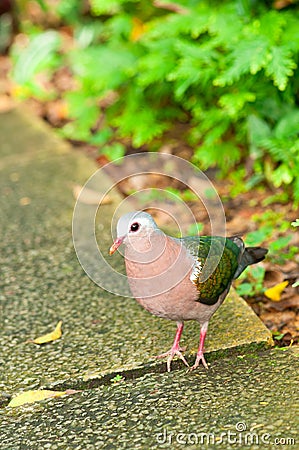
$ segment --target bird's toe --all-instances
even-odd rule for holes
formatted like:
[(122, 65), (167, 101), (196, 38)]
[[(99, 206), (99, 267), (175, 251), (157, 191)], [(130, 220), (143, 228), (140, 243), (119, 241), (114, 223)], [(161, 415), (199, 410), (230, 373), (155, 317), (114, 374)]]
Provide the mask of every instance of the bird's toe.
[(181, 351), (185, 350), (180, 347), (179, 348), (173, 349), (173, 348), (168, 351), (168, 352), (155, 356), (155, 358), (159, 359), (167, 357), (167, 371), (170, 372), (171, 370), (171, 363), (175, 356), (178, 356), (189, 369), (189, 365), (185, 358), (181, 352)]
[(205, 359), (203, 354), (199, 355), (197, 357), (194, 365), (188, 369), (189, 372), (193, 371), (199, 367), (200, 363), (201, 362), (204, 367), (208, 370), (208, 365)]
[(172, 348), (168, 351), (164, 353), (154, 356), (154, 358), (159, 359), (165, 358), (170, 356), (171, 355), (177, 355), (182, 359), (179, 355), (180, 354), (183, 356), (181, 353), (182, 351), (183, 353), (186, 349), (186, 347), (181, 348), (181, 347), (176, 348), (178, 349), (174, 349)]

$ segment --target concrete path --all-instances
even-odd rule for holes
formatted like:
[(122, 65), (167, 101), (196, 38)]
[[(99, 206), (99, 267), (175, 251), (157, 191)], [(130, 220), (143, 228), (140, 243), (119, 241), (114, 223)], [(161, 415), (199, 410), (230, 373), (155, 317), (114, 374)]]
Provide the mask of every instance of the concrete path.
[[(0, 116), (0, 132), (1, 238), (0, 356), (0, 449), (49, 449), (138, 448), (192, 448), (192, 436), (197, 440), (202, 438), (189, 433), (212, 433), (207, 448), (245, 448), (241, 445), (222, 441), (221, 433), (235, 432), (238, 422), (258, 433), (258, 438), (269, 432), (271, 437), (293, 438), (299, 427), (295, 409), (298, 404), (298, 358), (293, 351), (263, 350), (269, 346), (270, 334), (244, 301), (232, 294), (212, 320), (206, 347), (211, 369), (207, 373), (203, 368), (187, 375), (179, 360), (173, 366), (175, 370), (170, 374), (165, 373), (165, 362), (153, 360), (152, 356), (168, 349), (172, 341), (175, 324), (151, 316), (130, 299), (113, 296), (97, 286), (86, 276), (78, 262), (73, 247), (71, 233), (72, 213), (75, 201), (72, 192), (74, 183), (83, 184), (95, 169), (94, 164), (79, 153), (72, 151), (43, 124), (31, 118), (28, 111), (13, 110)], [(6, 407), (9, 397), (23, 391), (41, 388), (60, 390), (81, 389), (81, 393), (14, 409)], [(38, 346), (25, 342), (53, 329), (58, 320), (63, 320), (63, 338), (51, 344)], [(113, 203), (102, 207), (106, 225), (101, 232), (101, 245), (108, 250), (111, 243), (110, 222), (115, 206), (121, 200), (114, 194)], [(196, 350), (199, 332), (197, 324), (188, 323), (182, 344), (187, 346), (187, 359), (192, 363)], [(117, 373), (122, 377), (121, 383), (113, 382)], [(109, 185), (109, 180), (103, 178), (103, 190)], [(116, 264), (122, 268), (122, 260), (116, 258)]]

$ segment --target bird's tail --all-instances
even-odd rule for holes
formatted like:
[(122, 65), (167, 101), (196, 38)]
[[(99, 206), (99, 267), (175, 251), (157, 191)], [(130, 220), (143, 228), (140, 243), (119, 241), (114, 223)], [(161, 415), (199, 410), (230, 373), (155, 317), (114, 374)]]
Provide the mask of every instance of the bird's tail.
[(236, 278), (245, 270), (247, 266), (257, 263), (263, 260), (268, 252), (268, 250), (264, 248), (260, 247), (246, 247), (243, 254), (239, 264), (239, 266), (235, 274), (234, 278)]

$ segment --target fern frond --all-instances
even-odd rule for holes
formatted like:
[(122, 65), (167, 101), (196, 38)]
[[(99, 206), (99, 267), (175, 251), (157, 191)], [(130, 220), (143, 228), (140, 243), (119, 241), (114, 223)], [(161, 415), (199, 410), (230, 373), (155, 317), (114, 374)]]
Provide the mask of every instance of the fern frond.
[(228, 68), (220, 76), (215, 79), (213, 84), (217, 86), (222, 86), (230, 85), (234, 82), (240, 79), (241, 76), (247, 73), (254, 75), (264, 67), (265, 67), (269, 57), (269, 42), (264, 36), (255, 36), (242, 42), (239, 42), (232, 54), (228, 56), (227, 64)]
[(274, 128), (274, 136), (279, 139), (288, 139), (293, 136), (298, 136), (298, 140), (299, 138), (299, 109), (294, 109), (286, 115), (284, 115)]
[(239, 92), (234, 91), (234, 92), (222, 95), (219, 100), (219, 103), (228, 114), (230, 117), (235, 118), (240, 117), (240, 114), (246, 103), (250, 102), (254, 102), (256, 99), (256, 94), (252, 92)]
[(271, 48), (268, 61), (265, 69), (266, 75), (273, 79), (274, 83), (281, 91), (285, 90), (288, 82), (288, 78), (292, 76), (297, 65), (292, 57), (290, 50), (283, 47), (276, 47)]

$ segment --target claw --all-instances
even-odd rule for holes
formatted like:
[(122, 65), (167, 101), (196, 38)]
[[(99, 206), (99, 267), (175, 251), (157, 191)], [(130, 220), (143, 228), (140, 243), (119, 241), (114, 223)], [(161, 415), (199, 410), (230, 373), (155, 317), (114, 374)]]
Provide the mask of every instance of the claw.
[(157, 356), (154, 357), (158, 359), (162, 358), (167, 357), (167, 371), (170, 372), (171, 370), (171, 363), (174, 357), (174, 356), (178, 356), (184, 363), (189, 369), (189, 365), (185, 358), (181, 352), (184, 350), (180, 347), (176, 348), (178, 349), (173, 348), (171, 349), (167, 352)]
[(198, 367), (199, 367), (201, 361), (203, 365), (208, 371), (208, 365), (204, 357), (204, 355), (203, 353), (199, 353), (196, 358), (195, 364), (187, 370), (190, 372), (194, 370)]
[(186, 347), (183, 347), (183, 348), (179, 346), (180, 347), (174, 348), (173, 347), (168, 351), (159, 355), (154, 356), (154, 358), (160, 359), (163, 358), (170, 356), (173, 352), (173, 356), (174, 355), (178, 353), (182, 352), (186, 350)]

